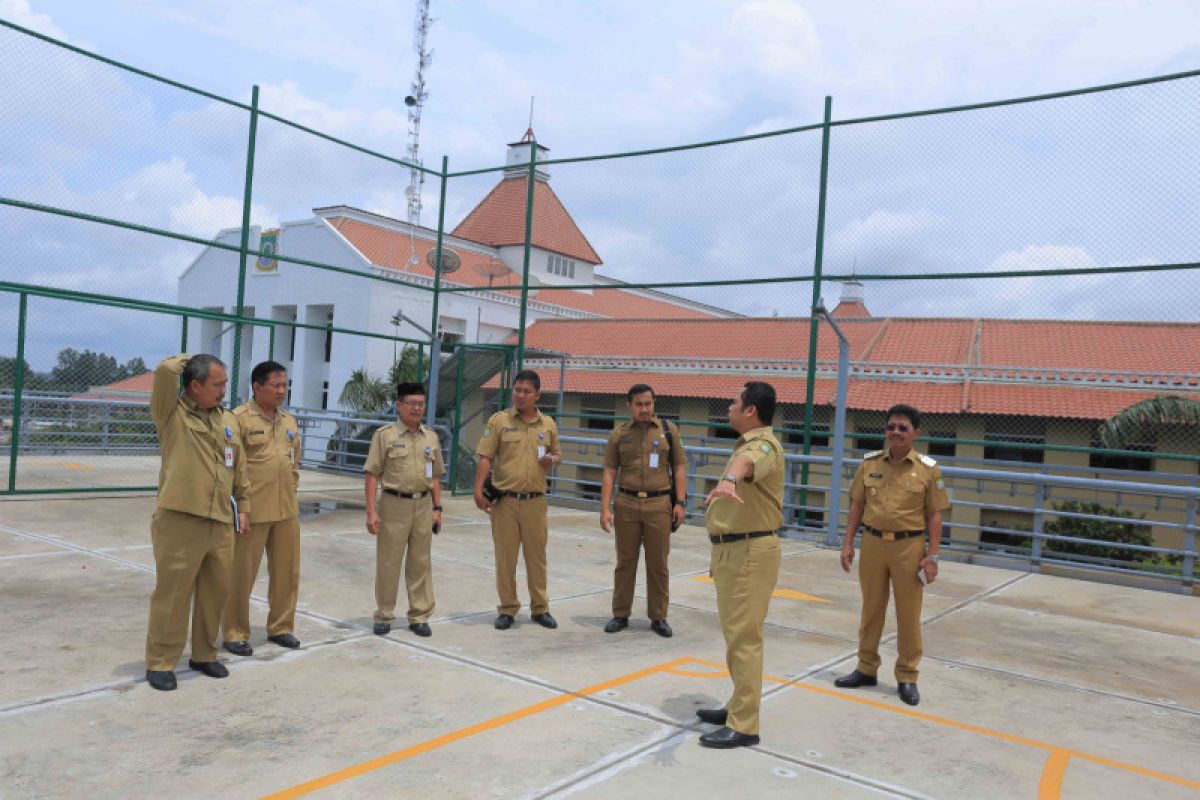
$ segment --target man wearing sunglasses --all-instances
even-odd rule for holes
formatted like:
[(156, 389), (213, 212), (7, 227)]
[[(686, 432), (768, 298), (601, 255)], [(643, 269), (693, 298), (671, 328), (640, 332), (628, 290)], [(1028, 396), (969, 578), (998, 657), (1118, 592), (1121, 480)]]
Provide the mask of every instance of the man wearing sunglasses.
[(936, 580), (943, 513), (950, 505), (944, 482), (935, 460), (911, 448), (919, 433), (920, 413), (910, 405), (898, 404), (888, 409), (885, 429), (887, 448), (866, 454), (854, 477), (850, 492), (850, 507), (841, 555), (842, 569), (849, 572), (854, 559), (854, 539), (861, 523), (864, 529), (859, 574), (863, 603), (859, 636), (858, 665), (851, 673), (837, 679), (834, 684), (842, 689), (876, 685), (881, 660), (878, 652), (890, 591), (895, 595), (898, 633), (895, 673), (900, 698), (909, 705), (918, 705), (920, 698), (917, 688), (918, 665), (922, 652), (920, 619), (924, 583)]

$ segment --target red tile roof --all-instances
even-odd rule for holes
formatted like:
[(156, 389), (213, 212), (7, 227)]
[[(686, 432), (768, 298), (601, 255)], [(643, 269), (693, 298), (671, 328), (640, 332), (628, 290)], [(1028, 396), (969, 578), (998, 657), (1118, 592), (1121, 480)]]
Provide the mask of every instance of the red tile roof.
[[(856, 372), (849, 385), (848, 407), (860, 410), (884, 410), (896, 402), (908, 402), (927, 412), (1043, 416), (1099, 420), (1144, 399), (1168, 393), (1200, 397), (1200, 327), (1171, 323), (1020, 322), (949, 319), (875, 319), (838, 321), (850, 342)], [(808, 319), (740, 319), (694, 320), (541, 320), (530, 327), (525, 338), (528, 348), (570, 353), (578, 359), (567, 371), (567, 392), (623, 394), (631, 384), (645, 380), (664, 396), (731, 398), (748, 378), (767, 380), (775, 386), (781, 402), (803, 403), (806, 379), (795, 371), (807, 359)], [(1185, 377), (1148, 386), (1149, 376), (1130, 376), (1127, 388), (1077, 383), (1081, 380), (1101, 381), (1105, 370), (1182, 373)], [(828, 363), (836, 358), (836, 337), (824, 323), (818, 333), (818, 359)], [(822, 375), (815, 383), (815, 403), (833, 405), (836, 382)], [(745, 374), (729, 371), (728, 360), (704, 370), (704, 359), (749, 359)], [(972, 365), (976, 363), (969, 382), (963, 369), (940, 371), (918, 365)], [(586, 355), (608, 358), (610, 369), (587, 363)], [(1026, 349), (1003, 340), (1015, 331)], [(977, 331), (980, 337), (978, 363), (973, 355)], [(999, 364), (985, 354), (1005, 353)], [(1195, 342), (1186, 352), (1179, 343)], [(903, 379), (894, 379), (897, 372), (907, 372)]]
[[(375, 265), (432, 279), (433, 273), (426, 260), (427, 253), (436, 248), (436, 242), (419, 236), (410, 237), (407, 233), (347, 217), (334, 216), (326, 219), (354, 247)], [(609, 317), (704, 318), (711, 316), (701, 311), (618, 289), (596, 290), (592, 293), (562, 289), (541, 288), (533, 300)], [(447, 281), (482, 288), (520, 284), (520, 276), (506, 267), (499, 259), (473, 250), (444, 243), (443, 247), (456, 253), (462, 259), (462, 266), (456, 271), (443, 276)], [(484, 273), (490, 266), (505, 271), (490, 280)], [(415, 252), (418, 262), (414, 265), (409, 261)], [(510, 290), (511, 295), (519, 295), (519, 290)]]
[[(520, 177), (501, 180), (451, 233), (456, 236), (491, 246), (520, 245), (525, 242), (526, 210), (528, 194), (528, 177)], [(602, 263), (600, 258), (548, 183), (535, 179), (531, 241), (534, 246), (592, 264)]]
[(88, 391), (72, 396), (76, 398), (110, 400), (135, 400), (150, 396), (153, 386), (153, 371), (149, 371), (106, 385), (89, 387)]

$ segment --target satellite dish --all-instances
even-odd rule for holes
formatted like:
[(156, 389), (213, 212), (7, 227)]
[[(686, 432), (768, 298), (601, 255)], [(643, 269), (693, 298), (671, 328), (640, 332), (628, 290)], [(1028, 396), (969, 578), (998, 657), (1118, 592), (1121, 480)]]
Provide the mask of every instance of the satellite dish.
[(532, 298), (536, 297), (540, 290), (541, 280), (535, 276), (531, 275), (529, 277), (528, 284), (527, 297)]
[(488, 279), (488, 286), (490, 287), (495, 279), (510, 272), (509, 268), (501, 261), (494, 257), (490, 257), (488, 261), (475, 264), (473, 268), (476, 273)]
[(405, 106), (410, 107), (415, 107), (418, 103), (417, 99), (410, 95), (404, 98), (404, 102)]
[(454, 251), (447, 248), (443, 248), (441, 254), (441, 267), (439, 271), (435, 265), (436, 259), (436, 247), (428, 251), (426, 260), (430, 268), (445, 274), (452, 273), (460, 269), (462, 262), (461, 257)]

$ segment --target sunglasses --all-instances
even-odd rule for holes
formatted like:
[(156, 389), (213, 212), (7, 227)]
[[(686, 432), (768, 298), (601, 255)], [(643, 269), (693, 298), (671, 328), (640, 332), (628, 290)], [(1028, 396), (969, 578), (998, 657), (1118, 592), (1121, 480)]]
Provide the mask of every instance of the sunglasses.
[(885, 430), (889, 432), (897, 432), (906, 433), (911, 430), (910, 426), (902, 424), (896, 424), (887, 424)]

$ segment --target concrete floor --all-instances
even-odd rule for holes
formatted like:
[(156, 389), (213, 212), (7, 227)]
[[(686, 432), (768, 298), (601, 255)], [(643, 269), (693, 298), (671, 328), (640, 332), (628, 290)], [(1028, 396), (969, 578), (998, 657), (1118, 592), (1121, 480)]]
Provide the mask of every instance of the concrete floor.
[(688, 526), (676, 534), (672, 556), (672, 640), (660, 639), (636, 616), (620, 635), (601, 632), (610, 615), (613, 545), (590, 512), (551, 509), (550, 592), (559, 630), (543, 630), (522, 614), (510, 632), (493, 631), (495, 598), (489, 525), (467, 497), (447, 501), (446, 529), (435, 541), (436, 611), (431, 639), (419, 639), (402, 627), (385, 638), (370, 634), (375, 550), (364, 528), (359, 481), (305, 473), (304, 500), (328, 509), (304, 518), (298, 652), (265, 642), (265, 569), (252, 608), (254, 657), (223, 656), (232, 677), (216, 682), (182, 667), (178, 692), (159, 694), (144, 684), (142, 658), (148, 600), (154, 580), (148, 529), (153, 497), (20, 498), (0, 501), (0, 601), (5, 631), (0, 641), (0, 797), (276, 796), (359, 797), (862, 797), (1200, 797), (1200, 599), (950, 562), (926, 593), (922, 704), (912, 709), (898, 700), (890, 672), (895, 653), (886, 639), (880, 687), (853, 693), (834, 689), (831, 678), (853, 667), (859, 606), (857, 581), (839, 571), (835, 552), (789, 541), (767, 629), (762, 745), (727, 753), (699, 748), (695, 709), (722, 704), (729, 690), (703, 531)]

